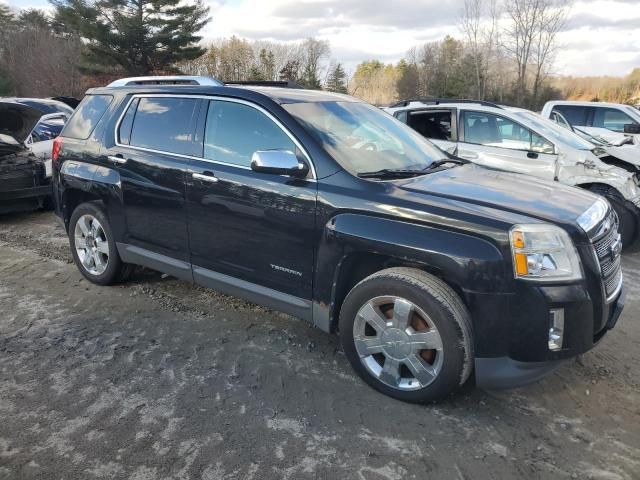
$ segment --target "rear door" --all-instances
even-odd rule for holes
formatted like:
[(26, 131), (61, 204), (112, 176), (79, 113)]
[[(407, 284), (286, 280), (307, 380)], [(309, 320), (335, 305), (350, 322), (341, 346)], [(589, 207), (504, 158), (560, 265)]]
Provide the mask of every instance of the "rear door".
[[(109, 162), (120, 172), (124, 209), (125, 232), (123, 238), (128, 245), (182, 261), (176, 268), (187, 271), (189, 258), (186, 219), (185, 180), (190, 157), (198, 152), (194, 142), (195, 128), (201, 100), (196, 98), (186, 98), (167, 95), (139, 95), (132, 97), (116, 128), (116, 144), (106, 152)], [(166, 258), (156, 257), (166, 263)]]
[(504, 116), (482, 111), (462, 110), (460, 116), (460, 141), (457, 155), (478, 164), (491, 168), (532, 175), (550, 180), (554, 180), (557, 156), (552, 143), (526, 127)]

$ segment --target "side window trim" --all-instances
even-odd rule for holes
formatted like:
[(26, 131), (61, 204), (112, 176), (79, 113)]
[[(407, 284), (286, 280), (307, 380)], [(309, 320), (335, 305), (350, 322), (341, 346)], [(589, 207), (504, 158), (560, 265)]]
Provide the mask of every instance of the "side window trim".
[[(556, 144), (530, 127), (523, 125), (517, 121), (499, 114), (474, 110), (461, 110), (461, 124), (462, 126), (461, 131), (464, 136), (465, 115), (467, 113), (472, 113), (488, 115), (492, 115), (515, 124), (538, 136), (547, 142), (555, 148), (556, 148)], [(473, 145), (486, 146), (485, 145), (466, 141), (466, 136), (460, 138), (460, 142)], [(517, 150), (512, 148), (496, 146), (490, 146), (490, 148), (499, 148), (509, 150)], [(526, 150), (518, 150), (519, 151), (531, 152), (539, 154), (541, 153), (530, 149)]]
[[(186, 98), (204, 100), (201, 104), (208, 106), (208, 102), (217, 100), (233, 102), (243, 104), (256, 109), (265, 115), (277, 125), (293, 142), (300, 151), (310, 167), (311, 178), (306, 181), (316, 181), (317, 177), (315, 167), (308, 153), (298, 140), (278, 119), (265, 109), (254, 103), (241, 99), (216, 95), (196, 95), (174, 94), (133, 94), (117, 121), (114, 128), (114, 135), (115, 145), (118, 146), (137, 150), (176, 156), (182, 158), (208, 162), (248, 170), (250, 170), (250, 167), (232, 164), (206, 159), (202, 156), (187, 155), (122, 144), (119, 142), (118, 131), (121, 123), (131, 103), (136, 98)], [(195, 129), (195, 134), (198, 142), (197, 146), (199, 147), (202, 142), (202, 152), (204, 152), (204, 135), (198, 136), (199, 130)], [(200, 126), (199, 117), (196, 122), (199, 129)]]

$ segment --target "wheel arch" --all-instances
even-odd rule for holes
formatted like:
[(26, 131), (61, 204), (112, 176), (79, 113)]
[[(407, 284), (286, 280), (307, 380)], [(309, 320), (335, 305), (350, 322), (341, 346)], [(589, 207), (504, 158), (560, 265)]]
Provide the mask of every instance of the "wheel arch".
[(458, 232), (382, 218), (350, 214), (346, 214), (335, 218), (329, 222), (318, 251), (319, 260), (314, 278), (314, 324), (325, 331), (335, 331), (342, 302), (350, 290), (359, 282), (375, 272), (392, 267), (409, 267), (429, 273), (441, 279), (455, 291), (464, 300), (465, 290), (482, 291), (490, 287), (492, 291), (508, 291), (512, 279), (503, 254), (496, 246), (485, 239)]

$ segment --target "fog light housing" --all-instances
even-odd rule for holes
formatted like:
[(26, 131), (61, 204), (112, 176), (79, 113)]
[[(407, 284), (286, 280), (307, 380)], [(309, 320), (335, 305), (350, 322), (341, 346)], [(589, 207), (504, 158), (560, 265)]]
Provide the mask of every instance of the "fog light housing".
[(548, 350), (555, 351), (561, 350), (563, 346), (564, 324), (564, 309), (552, 309), (550, 312), (550, 323), (548, 341)]

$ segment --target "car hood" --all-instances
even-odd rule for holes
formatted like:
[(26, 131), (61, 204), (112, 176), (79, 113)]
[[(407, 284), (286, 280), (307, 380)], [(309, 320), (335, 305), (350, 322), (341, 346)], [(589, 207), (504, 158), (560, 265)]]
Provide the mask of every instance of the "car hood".
[(524, 217), (530, 217), (550, 223), (578, 225), (575, 220), (597, 200), (597, 196), (584, 190), (524, 175), (488, 169), (477, 165), (469, 164), (401, 181), (396, 183), (396, 187), (415, 194), (437, 196), (466, 203), (515, 213), (520, 221)]
[(31, 132), (43, 114), (38, 110), (29, 106), (10, 102), (0, 102), (0, 142), (5, 143), (10, 143), (5, 136), (10, 136), (16, 141), (21, 144), (25, 142)]

